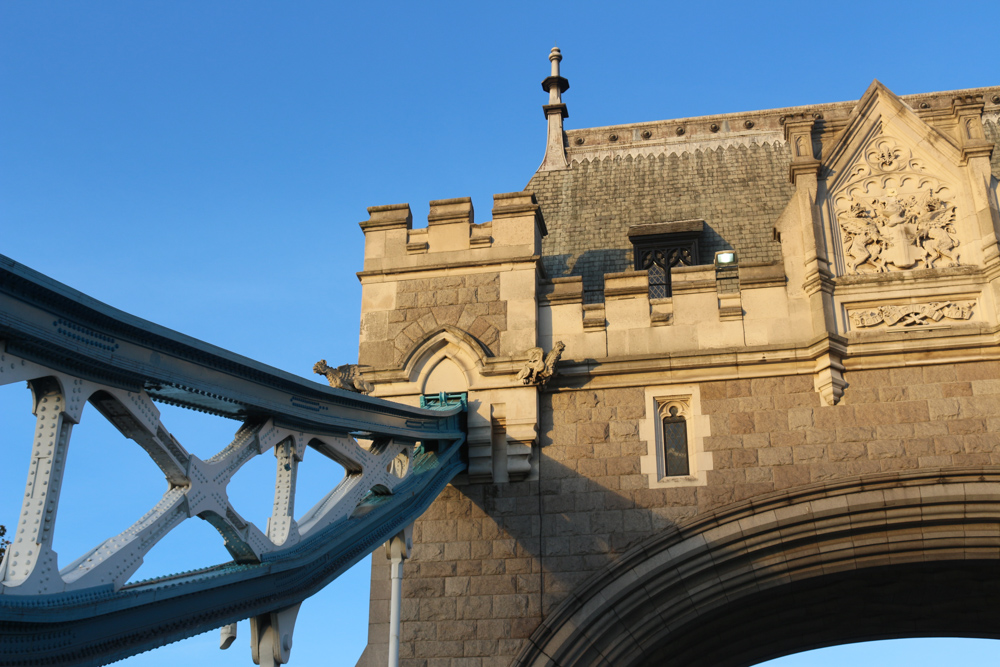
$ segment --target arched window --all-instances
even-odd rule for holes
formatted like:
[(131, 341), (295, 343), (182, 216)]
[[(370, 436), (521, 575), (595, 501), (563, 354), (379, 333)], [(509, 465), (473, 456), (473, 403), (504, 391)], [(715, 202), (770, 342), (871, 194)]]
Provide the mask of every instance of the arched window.
[(670, 400), (659, 404), (659, 456), (661, 467), (660, 473), (662, 477), (688, 476), (691, 471), (689, 456), (688, 435), (688, 426), (685, 416), (687, 406), (683, 402), (676, 400)]
[(647, 476), (649, 488), (672, 488), (707, 485), (708, 471), (714, 468), (713, 453), (705, 451), (705, 438), (711, 434), (711, 417), (702, 413), (699, 384), (648, 385), (644, 390), (645, 398), (644, 418), (639, 423), (639, 436), (645, 443), (647, 452), (640, 457), (640, 471)]

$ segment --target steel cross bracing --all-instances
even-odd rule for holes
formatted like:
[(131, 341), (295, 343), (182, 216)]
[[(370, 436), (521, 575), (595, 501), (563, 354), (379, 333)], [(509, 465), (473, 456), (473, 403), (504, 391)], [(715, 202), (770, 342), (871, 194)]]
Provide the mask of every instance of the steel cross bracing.
[[(26, 381), (32, 392), (36, 425), (23, 503), (0, 573), (0, 665), (100, 665), (250, 617), (254, 659), (263, 665), (287, 662), (297, 605), (414, 521), (464, 466), (459, 453), (465, 438), (462, 406), (433, 409), (413, 408), (319, 385), (160, 327), (107, 306), (0, 255), (0, 384)], [(160, 501), (128, 529), (60, 568), (52, 546), (64, 468), (72, 431), (87, 402), (150, 455), (167, 479), (168, 489)], [(195, 515), (217, 528), (234, 560), (212, 568), (127, 584), (152, 546), (179, 523)], [(232, 442), (206, 461), (190, 453), (162, 425), (154, 399), (242, 421)], [(249, 459), (273, 450), (278, 462), (273, 512), (264, 531), (242, 518), (227, 499), (227, 483)], [(298, 521), (293, 518), (296, 472), (307, 446), (345, 467), (345, 478)]]

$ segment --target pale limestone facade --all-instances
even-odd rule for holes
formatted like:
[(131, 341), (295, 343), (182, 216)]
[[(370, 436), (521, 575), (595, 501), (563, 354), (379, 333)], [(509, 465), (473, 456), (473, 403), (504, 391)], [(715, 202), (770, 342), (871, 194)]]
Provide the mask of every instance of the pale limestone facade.
[[(899, 97), (876, 81), (854, 102), (563, 132), (563, 82), (554, 56), (546, 112), (550, 135), (544, 162), (523, 192), (495, 195), (491, 221), (476, 224), (469, 199), (432, 201), (427, 228), (414, 230), (408, 205), (373, 207), (362, 227), (366, 238), (359, 362), (378, 396), (416, 405), (422, 393), (468, 392), (469, 469), (415, 525), (413, 557), (405, 565), (401, 656), (405, 665), (436, 667), (567, 664), (655, 664), (687, 620), (616, 649), (626, 630), (577, 630), (594, 620), (627, 578), (617, 570), (675, 534), (688, 539), (714, 516), (748, 516), (745, 508), (804, 497), (846, 509), (851, 493), (874, 486), (913, 488), (918, 509), (922, 493), (951, 497), (950, 476), (987, 483), (986, 496), (1000, 500), (1000, 214), (998, 210), (1000, 87)], [(651, 299), (648, 272), (634, 269), (630, 234), (641, 228), (700, 230), (696, 261), (670, 270), (670, 297)], [(384, 665), (389, 613), (388, 561), (379, 551), (373, 556), (370, 643), (359, 665)], [(665, 475), (660, 418), (670, 410), (685, 421), (690, 467), (686, 475)], [(884, 510), (878, 520), (885, 550), (865, 555), (851, 547), (850, 570), (894, 565), (907, 539), (891, 537), (906, 518)], [(559, 341), (565, 345), (555, 378), (542, 386), (517, 380), (532, 347), (548, 351)], [(961, 536), (962, 559), (998, 558), (1000, 529), (984, 537)], [(905, 559), (936, 567), (929, 546), (940, 535), (906, 524), (922, 545)], [(838, 569), (809, 559), (796, 577), (809, 579)], [(757, 647), (745, 648), (746, 656), (788, 652)], [(716, 262), (717, 252), (735, 252), (736, 264)], [(713, 573), (716, 594), (731, 579)], [(695, 609), (710, 619), (715, 602)], [(963, 530), (962, 508), (949, 520)]]

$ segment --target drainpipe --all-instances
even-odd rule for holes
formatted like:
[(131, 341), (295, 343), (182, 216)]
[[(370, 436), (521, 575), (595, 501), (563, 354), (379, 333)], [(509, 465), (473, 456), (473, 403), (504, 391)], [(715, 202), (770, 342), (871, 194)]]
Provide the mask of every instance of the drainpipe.
[(388, 667), (399, 667), (399, 657), (401, 613), (403, 561), (409, 557), (412, 547), (412, 523), (386, 543), (386, 554), (391, 562), (390, 568), (391, 578), (390, 619)]

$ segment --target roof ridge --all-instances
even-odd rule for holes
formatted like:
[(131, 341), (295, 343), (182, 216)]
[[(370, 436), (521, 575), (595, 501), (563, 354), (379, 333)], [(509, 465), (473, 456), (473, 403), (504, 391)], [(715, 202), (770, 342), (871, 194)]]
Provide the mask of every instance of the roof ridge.
[[(734, 117), (788, 115), (806, 110), (827, 110), (848, 107), (848, 112), (859, 102), (861, 98), (849, 100), (786, 107), (739, 111), (716, 114), (654, 120), (620, 124), (586, 127), (565, 130), (568, 135), (582, 132), (628, 128), (638, 128), (661, 125), (668, 123), (703, 122), (718, 119), (730, 119)], [(983, 87), (901, 95), (897, 96), (906, 101), (949, 96), (985, 93), (993, 90), (1000, 91), (1000, 86), (987, 86)]]

